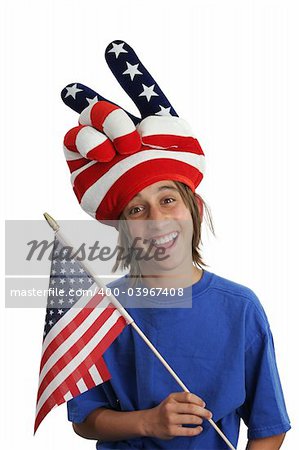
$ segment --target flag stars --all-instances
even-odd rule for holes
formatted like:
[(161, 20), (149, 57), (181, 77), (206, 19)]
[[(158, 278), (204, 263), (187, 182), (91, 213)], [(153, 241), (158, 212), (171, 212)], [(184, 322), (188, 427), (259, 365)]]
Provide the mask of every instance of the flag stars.
[(78, 287), (83, 290), (86, 285), (92, 285), (94, 281), (91, 275), (85, 271), (84, 267), (78, 262), (76, 258), (69, 255), (69, 247), (58, 245), (60, 246), (54, 246), (52, 253), (52, 264), (57, 264), (52, 266), (51, 267), (51, 274), (49, 284), (49, 291), (48, 296), (46, 318), (44, 328), (44, 336), (47, 336), (47, 333), (55, 328), (60, 319), (62, 319), (67, 311), (73, 307), (82, 294), (75, 294), (75, 288)]
[(137, 75), (143, 75), (143, 73), (138, 70), (139, 63), (135, 65), (132, 65), (128, 62), (126, 62), (127, 66), (127, 71), (126, 69), (123, 73), (123, 75), (130, 75), (131, 80), (133, 81), (136, 74)]
[(72, 95), (73, 99), (77, 99), (76, 98), (77, 93), (83, 91), (82, 89), (77, 88), (77, 83), (75, 84), (71, 85), (73, 86), (66, 87), (67, 92), (65, 96), (65, 98), (66, 98)]
[(88, 102), (89, 106), (91, 106), (98, 102), (99, 100), (97, 95), (92, 99), (90, 98), (86, 98), (87, 102)]
[(154, 93), (155, 84), (154, 84), (151, 86), (147, 86), (143, 84), (142, 83), (143, 91), (143, 92), (139, 94), (139, 98), (140, 96), (144, 96), (146, 97), (148, 102), (149, 102), (152, 96), (158, 96), (158, 95), (155, 91)]
[(162, 116), (172, 116), (171, 112), (170, 114), (171, 107), (166, 108), (161, 105), (159, 105), (160, 109), (160, 111), (156, 112), (155, 115)]
[(113, 42), (112, 45), (113, 46), (112, 49), (109, 50), (108, 53), (115, 53), (116, 60), (118, 58), (121, 53), (129, 53), (123, 48), (124, 44), (124, 43), (117, 44)]

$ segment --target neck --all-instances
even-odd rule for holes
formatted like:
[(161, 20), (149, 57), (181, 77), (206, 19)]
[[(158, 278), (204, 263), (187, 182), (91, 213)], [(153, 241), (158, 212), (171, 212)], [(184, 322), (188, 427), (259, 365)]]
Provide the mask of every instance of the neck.
[(192, 265), (192, 268), (188, 272), (183, 274), (177, 273), (178, 274), (171, 273), (167, 274), (163, 273), (155, 274), (147, 274), (143, 272), (141, 279), (143, 284), (150, 288), (185, 288), (190, 286), (194, 284), (200, 280), (202, 276), (203, 270)]

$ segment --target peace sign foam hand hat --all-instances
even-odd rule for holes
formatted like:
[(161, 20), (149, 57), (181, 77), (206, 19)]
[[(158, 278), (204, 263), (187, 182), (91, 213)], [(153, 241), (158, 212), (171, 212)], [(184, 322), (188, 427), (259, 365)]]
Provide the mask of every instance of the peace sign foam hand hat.
[(61, 95), (64, 103), (80, 114), (79, 125), (71, 129), (64, 138), (64, 151), (71, 174), (71, 180), (75, 194), (83, 210), (99, 221), (117, 221), (124, 208), (135, 195), (146, 187), (156, 182), (164, 180), (180, 181), (190, 187), (193, 192), (202, 180), (204, 172), (204, 153), (186, 121), (178, 117), (174, 109), (153, 78), (143, 65), (131, 47), (123, 41), (112, 41), (105, 50), (106, 61), (117, 80), (136, 105), (142, 117), (136, 117), (106, 99), (91, 89), (79, 83), (71, 83), (62, 90)]

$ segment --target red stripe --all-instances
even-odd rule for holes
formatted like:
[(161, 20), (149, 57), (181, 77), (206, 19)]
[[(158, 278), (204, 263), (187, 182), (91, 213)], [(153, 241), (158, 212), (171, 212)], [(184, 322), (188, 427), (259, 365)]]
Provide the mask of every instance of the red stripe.
[[(88, 158), (87, 161), (92, 160), (103, 162), (111, 161), (115, 155), (115, 150), (111, 141), (106, 138), (106, 140), (100, 144), (89, 151), (86, 156)], [(69, 130), (64, 139), (64, 144), (67, 149), (73, 152), (81, 154), (80, 149), (77, 145), (77, 137), (80, 131), (88, 125), (79, 125)], [(71, 161), (67, 160), (68, 164), (69, 162), (73, 163), (72, 159)], [(77, 169), (71, 169), (71, 172)]]
[[(182, 150), (192, 153), (200, 154), (204, 154), (202, 149), (199, 143), (195, 138), (188, 136), (167, 135), (160, 134), (156, 135), (146, 136), (142, 137), (142, 143), (149, 145), (153, 145), (167, 148), (167, 149), (171, 150), (170, 147), (174, 147), (172, 146), (178, 147)], [(177, 151), (176, 148), (172, 150)]]
[(92, 324), (83, 334), (57, 361), (48, 371), (40, 385), (38, 391), (38, 400), (46, 388), (55, 377), (60, 372), (66, 367), (89, 342), (96, 334), (100, 330), (103, 325), (109, 318), (115, 310), (115, 308), (106, 308), (104, 311)]
[[(64, 402), (63, 396), (69, 391), (82, 393), (78, 390), (76, 390), (75, 385), (79, 380), (81, 378), (86, 377), (87, 371), (94, 363), (97, 367), (104, 382), (111, 378), (111, 376), (103, 358), (99, 359), (99, 355), (103, 354), (105, 351), (122, 331), (127, 324), (123, 316), (121, 316), (96, 347), (90, 354), (66, 380), (61, 383), (44, 403), (40, 409), (36, 417), (34, 429), (34, 434), (43, 419), (56, 404), (59, 404)], [(95, 387), (95, 383), (88, 388)]]
[[(79, 202), (81, 202), (83, 196), (88, 189), (95, 183), (107, 172), (116, 164), (128, 157), (128, 155), (121, 155), (117, 153), (116, 154), (112, 161), (104, 163), (97, 163), (86, 169), (76, 176), (74, 183), (74, 190)], [(144, 151), (144, 163), (140, 164), (146, 164), (146, 151), (152, 151), (153, 149), (143, 146), (140, 151)], [(176, 148), (175, 151), (178, 152), (185, 152), (185, 149)], [(193, 153), (198, 154), (198, 151), (194, 150), (195, 151), (187, 151)], [(131, 180), (128, 186), (131, 186), (133, 180)], [(157, 173), (157, 169), (153, 171)], [(102, 217), (107, 219), (109, 217)], [(137, 176), (138, 174), (138, 168), (137, 170)], [(139, 175), (137, 178), (140, 179)], [(173, 177), (173, 174), (170, 175)], [(131, 171), (128, 172), (131, 173)]]
[(73, 160), (68, 160), (67, 163), (71, 173), (89, 163), (90, 163), (90, 160), (87, 159), (82, 157), (81, 159)]
[(82, 128), (86, 127), (86, 125), (78, 125), (67, 132), (64, 138), (64, 144), (68, 150), (72, 151), (76, 153), (79, 153), (78, 149), (76, 145), (76, 139), (79, 132)]
[[(76, 383), (72, 383), (68, 382), (67, 385), (69, 389), (68, 389), (70, 392), (73, 398), (81, 394), (81, 393)], [(65, 391), (65, 393), (64, 396), (66, 393)]]
[[(116, 220), (130, 200), (139, 192), (146, 187), (156, 182), (164, 180), (180, 181), (190, 187), (193, 192), (203, 178), (203, 174), (196, 168), (186, 163), (173, 159), (160, 158), (153, 160), (145, 161), (129, 170), (119, 178), (111, 187), (103, 199), (96, 211), (96, 220)], [(123, 189), (123, 186), (129, 186), (129, 189)]]
[(91, 150), (86, 155), (89, 160), (95, 160), (101, 162), (107, 162), (111, 161), (114, 157), (116, 153), (112, 143), (108, 138), (107, 140), (95, 147)]
[[(88, 316), (92, 312), (94, 308), (98, 307), (105, 297), (105, 295), (96, 294), (95, 296), (91, 298), (88, 302), (72, 320), (72, 321), (67, 323), (65, 327), (60, 331), (58, 335), (53, 338), (51, 342), (48, 343), (46, 348), (44, 349), (41, 361), (41, 368), (53, 353), (78, 327)], [(63, 317), (67, 318), (67, 314)], [(109, 303), (107, 307), (110, 305)]]
[[(103, 358), (102, 357), (97, 361), (96, 360), (95, 365), (97, 369), (100, 374), (101, 378), (106, 381), (107, 379), (111, 378), (110, 373), (108, 370), (108, 368)], [(122, 331), (121, 329), (120, 333)], [(117, 329), (117, 326), (116, 327)]]
[(34, 428), (34, 432), (35, 434), (40, 424), (45, 417), (56, 404), (53, 398), (51, 397), (49, 397), (44, 404), (36, 416), (35, 421)]
[(106, 101), (100, 101), (96, 103), (95, 103), (91, 110), (90, 114), (91, 122), (92, 126), (93, 126), (100, 131), (103, 131), (103, 123), (108, 115), (113, 111), (117, 109), (121, 109), (119, 107), (110, 103)]
[(103, 163), (97, 163), (87, 168), (77, 175), (74, 181), (74, 189), (76, 193), (79, 202), (80, 202), (85, 192), (95, 183), (118, 162), (120, 162), (128, 156), (125, 155), (116, 154), (112, 161), (107, 162)]
[(88, 389), (92, 389), (90, 388), (94, 387), (94, 383), (95, 384), (93, 379), (88, 370), (87, 370), (85, 374), (82, 377)]
[(135, 153), (140, 150), (141, 146), (141, 138), (137, 130), (134, 130), (134, 131), (125, 135), (115, 138), (113, 141), (115, 147), (120, 154), (126, 154), (126, 155)]
[(67, 392), (71, 392), (73, 398), (81, 393), (76, 384), (76, 382), (72, 381), (70, 377), (60, 384), (46, 400), (40, 409), (35, 419), (34, 432), (35, 433), (41, 422), (54, 406), (59, 405), (65, 402), (64, 396), (65, 396)]

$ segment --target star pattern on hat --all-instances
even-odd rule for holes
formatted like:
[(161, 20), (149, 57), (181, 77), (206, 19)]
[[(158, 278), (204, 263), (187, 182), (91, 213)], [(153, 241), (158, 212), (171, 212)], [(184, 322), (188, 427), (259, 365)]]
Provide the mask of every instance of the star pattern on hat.
[(159, 105), (160, 109), (160, 111), (156, 112), (155, 115), (164, 116), (172, 116), (170, 112), (171, 107), (166, 108), (161, 105)]
[(159, 95), (155, 92), (154, 91), (155, 84), (154, 84), (151, 86), (147, 86), (143, 84), (142, 83), (143, 90), (144, 91), (139, 94), (139, 97), (144, 96), (146, 97), (148, 102), (149, 102), (152, 96), (157, 96)]
[(113, 48), (108, 51), (108, 53), (115, 53), (116, 60), (118, 58), (121, 53), (129, 53), (123, 48), (124, 44), (125, 43), (116, 44), (114, 41), (112, 44)]
[[(136, 126), (144, 118), (152, 115), (161, 116), (177, 116), (176, 112), (163, 92), (152, 76), (144, 66), (132, 48), (124, 41), (117, 40), (110, 43), (105, 52), (105, 58), (110, 68), (117, 80), (136, 105), (140, 113), (141, 117), (136, 116), (125, 110)], [(79, 83), (68, 85), (62, 92), (62, 98), (65, 103), (80, 114), (86, 107), (91, 106), (98, 101), (109, 101), (93, 90)]]
[(87, 103), (88, 101), (89, 106), (93, 105), (99, 101), (97, 94), (95, 97), (91, 99), (92, 98), (86, 98)]
[(138, 69), (139, 63), (135, 64), (137, 65), (132, 65), (128, 62), (126, 62), (127, 66), (127, 70), (123, 72), (123, 75), (127, 75), (126, 74), (130, 75), (131, 80), (133, 81), (136, 74), (137, 75), (142, 75), (142, 71), (141, 73)]
[(76, 83), (71, 86), (66, 88), (67, 92), (65, 96), (66, 99), (68, 96), (72, 96), (75, 100), (76, 98), (77, 93), (83, 91), (82, 89), (78, 89), (77, 87), (77, 83)]

